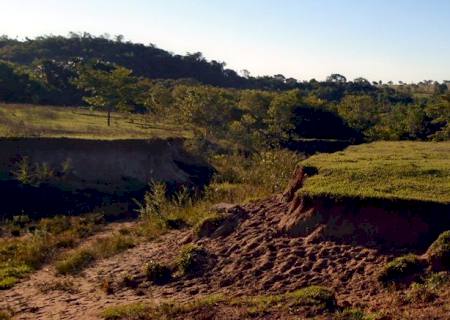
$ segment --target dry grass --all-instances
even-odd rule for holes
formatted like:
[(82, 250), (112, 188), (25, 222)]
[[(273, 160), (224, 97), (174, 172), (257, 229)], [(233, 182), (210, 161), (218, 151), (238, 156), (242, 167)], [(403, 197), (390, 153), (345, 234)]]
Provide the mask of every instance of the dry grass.
[(112, 124), (109, 128), (106, 123), (106, 116), (104, 112), (94, 111), (85, 108), (63, 107), (28, 105), (6, 104), (0, 104), (0, 137), (52, 137), (57, 138), (62, 137), (109, 140), (116, 139), (144, 139), (157, 137), (161, 138), (176, 137), (190, 137), (190, 133), (178, 125), (162, 123), (153, 119), (149, 119), (142, 115), (114, 113), (112, 115)]

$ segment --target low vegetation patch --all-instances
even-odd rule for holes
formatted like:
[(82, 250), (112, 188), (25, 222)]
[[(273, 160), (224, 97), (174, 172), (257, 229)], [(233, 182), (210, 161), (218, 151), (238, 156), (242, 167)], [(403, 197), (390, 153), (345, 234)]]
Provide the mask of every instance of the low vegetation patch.
[(278, 295), (256, 296), (247, 296), (235, 298), (228, 298), (221, 295), (212, 295), (181, 304), (173, 302), (164, 302), (158, 305), (145, 304), (141, 303), (112, 307), (105, 310), (102, 315), (104, 319), (112, 320), (125, 319), (150, 319), (154, 320), (165, 319), (183, 319), (187, 317), (189, 313), (217, 309), (223, 307), (239, 307), (242, 316), (255, 316), (267, 314), (271, 312), (278, 311), (288, 312), (291, 314), (300, 314), (302, 308), (306, 308), (310, 307), (321, 312), (333, 312), (336, 307), (336, 299), (333, 291), (323, 287), (313, 286), (298, 290), (294, 292)]
[(424, 270), (425, 264), (424, 260), (413, 254), (406, 255), (396, 258), (387, 264), (380, 273), (378, 278), (383, 284), (399, 283), (404, 281), (409, 282), (416, 279), (418, 275), (422, 274)]
[(207, 250), (200, 246), (192, 244), (188, 244), (183, 247), (176, 262), (177, 267), (181, 274), (186, 275), (194, 275), (202, 273), (208, 262), (208, 254)]
[[(19, 228), (20, 227), (21, 238), (0, 238), (0, 289), (7, 289), (11, 287), (30, 272), (38, 268), (45, 262), (53, 259), (60, 249), (73, 247), (83, 238), (91, 234), (101, 227), (101, 220), (98, 215), (87, 215), (79, 217), (67, 217), (59, 216), (51, 218), (46, 218), (35, 222), (30, 219), (18, 218), (6, 223), (3, 227), (7, 229), (11, 227), (10, 223)], [(23, 223), (17, 224), (18, 219)]]
[(210, 219), (215, 215), (209, 209), (215, 204), (220, 202), (233, 203), (242, 203), (269, 196), (274, 193), (281, 192), (291, 177), (293, 171), (304, 156), (287, 150), (274, 149), (249, 156), (239, 155), (213, 156), (211, 162), (216, 169), (216, 173), (211, 184), (201, 193), (184, 188), (170, 196), (164, 184), (156, 182), (150, 184), (150, 190), (146, 194), (142, 203), (138, 202), (141, 220), (140, 233), (150, 238), (155, 238), (168, 230), (181, 225), (196, 226), (202, 221)]
[(194, 230), (195, 235), (200, 238), (202, 237), (209, 236), (218, 228), (222, 225), (225, 220), (224, 216), (216, 213), (216, 214), (211, 215), (204, 218), (195, 225)]
[(351, 146), (344, 151), (331, 154), (322, 154), (314, 156), (303, 162), (304, 166), (313, 167), (318, 170), (318, 174), (312, 176), (307, 179), (301, 192), (313, 196), (320, 196), (362, 198), (398, 199), (428, 201), (450, 204), (450, 151), (450, 142), (444, 142), (437, 143), (431, 142), (376, 142), (355, 146)]
[(172, 271), (170, 267), (156, 262), (154, 261), (149, 261), (145, 267), (145, 274), (146, 276), (151, 282), (155, 284), (160, 285), (170, 282), (170, 281), (172, 277)]
[(429, 260), (432, 267), (435, 271), (450, 270), (450, 231), (445, 231), (434, 241), (427, 251), (427, 257)]
[(37, 284), (37, 288), (42, 292), (46, 294), (53, 291), (58, 291), (70, 293), (76, 293), (80, 291), (78, 289), (72, 280), (64, 279), (62, 280), (58, 280), (50, 282), (42, 282)]
[(429, 303), (434, 301), (438, 296), (434, 290), (430, 289), (430, 287), (425, 284), (417, 283), (413, 283), (406, 293), (406, 301), (410, 303)]
[(98, 259), (110, 257), (134, 246), (134, 239), (130, 236), (125, 236), (119, 233), (106, 237), (97, 239), (95, 242), (85, 247), (81, 247), (69, 252), (65, 253), (61, 259), (57, 261), (55, 265), (56, 269), (59, 274), (72, 274), (80, 272), (93, 262)]
[(111, 116), (112, 126), (105, 126), (105, 115), (103, 112), (86, 109), (66, 107), (41, 106), (9, 104), (0, 104), (0, 136), (7, 137), (61, 137), (91, 139), (101, 139), (105, 140), (114, 139), (147, 139), (151, 137), (167, 138), (170, 137), (189, 137), (190, 133), (178, 125), (163, 123), (156, 121), (149, 120), (146, 116), (138, 114), (130, 114), (126, 115), (122, 113), (113, 112)]

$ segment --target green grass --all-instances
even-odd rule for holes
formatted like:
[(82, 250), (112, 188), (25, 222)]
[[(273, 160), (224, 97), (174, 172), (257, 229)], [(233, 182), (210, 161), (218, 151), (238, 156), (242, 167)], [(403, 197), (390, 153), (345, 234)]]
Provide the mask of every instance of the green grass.
[(351, 146), (344, 151), (331, 154), (320, 154), (312, 157), (301, 163), (305, 166), (317, 168), (319, 173), (307, 179), (301, 192), (313, 196), (329, 196), (335, 198), (347, 197), (356, 198), (398, 199), (427, 201), (450, 204), (450, 142), (377, 142), (355, 146)]
[(425, 266), (425, 262), (417, 256), (413, 254), (409, 254), (407, 255), (398, 257), (386, 264), (378, 276), (379, 281), (385, 284), (388, 284), (402, 281), (409, 277), (413, 277), (424, 272)]
[(109, 257), (126, 250), (134, 246), (135, 242), (132, 236), (124, 235), (116, 233), (109, 236), (98, 239), (90, 245), (77, 248), (64, 254), (62, 258), (58, 260), (55, 264), (56, 271), (60, 274), (75, 274), (81, 271), (90, 265), (96, 260)]
[(145, 139), (149, 138), (190, 137), (190, 132), (177, 125), (173, 124), (161, 123), (161, 121), (151, 120), (142, 115), (113, 113), (112, 116), (112, 125), (108, 127), (106, 121), (106, 113), (98, 111), (93, 111), (83, 108), (28, 105), (6, 104), (0, 104), (0, 137), (52, 137), (57, 138), (62, 137), (88, 139), (99, 139), (103, 140), (124, 139)]
[(34, 270), (38, 269), (42, 264), (53, 259), (61, 249), (75, 246), (82, 239), (90, 235), (101, 228), (97, 215), (86, 215), (81, 217), (67, 217), (59, 216), (52, 218), (46, 218), (36, 222), (29, 222), (36, 228), (33, 232), (29, 232), (26, 225), (22, 227), (22, 237), (8, 237), (0, 238), (0, 290), (8, 289), (15, 285), (21, 279)]
[(131, 319), (150, 319), (154, 320), (163, 319), (182, 319), (190, 313), (213, 308), (220, 306), (238, 308), (245, 318), (246, 315), (253, 317), (260, 315), (264, 315), (273, 311), (282, 311), (293, 313), (298, 309), (306, 307), (313, 307), (324, 312), (334, 311), (336, 307), (336, 302), (334, 292), (326, 288), (315, 286), (310, 286), (293, 292), (277, 295), (251, 296), (245, 296), (234, 298), (230, 298), (220, 295), (215, 295), (207, 296), (184, 303), (166, 302), (155, 304), (137, 303), (107, 308), (102, 314), (103, 318), (108, 320)]

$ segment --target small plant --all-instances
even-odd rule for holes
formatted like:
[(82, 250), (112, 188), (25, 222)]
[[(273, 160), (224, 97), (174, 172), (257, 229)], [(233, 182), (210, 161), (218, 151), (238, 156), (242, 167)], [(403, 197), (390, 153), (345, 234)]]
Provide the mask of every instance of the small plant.
[(88, 248), (81, 248), (70, 253), (66, 255), (66, 257), (61, 260), (57, 262), (55, 266), (58, 273), (63, 275), (76, 273), (80, 271), (91, 263), (95, 258), (94, 253)]
[(324, 308), (331, 311), (335, 309), (337, 304), (336, 302), (335, 293), (331, 290), (327, 288), (319, 286), (311, 286), (286, 294), (286, 298), (292, 301), (289, 307), (294, 307), (298, 305), (320, 305)]
[(33, 180), (33, 171), (30, 164), (28, 157), (22, 157), (17, 164), (17, 168), (13, 171), (12, 172), (13, 176), (20, 182), (23, 184), (31, 184)]
[(424, 261), (417, 256), (412, 254), (399, 257), (393, 260), (387, 264), (385, 266), (379, 275), (378, 279), (384, 284), (395, 283), (414, 280), (417, 276), (423, 272), (425, 265)]
[(101, 288), (104, 293), (105, 291), (105, 294), (109, 295), (114, 293), (113, 282), (109, 277), (105, 278), (104, 278), (101, 284)]
[(406, 300), (411, 303), (429, 303), (433, 301), (437, 298), (437, 294), (426, 285), (425, 284), (413, 283), (409, 289), (406, 294)]
[(0, 290), (3, 290), (8, 289), (12, 287), (16, 284), (18, 280), (16, 277), (8, 276), (9, 277), (5, 277), (0, 280)]
[(72, 162), (70, 158), (69, 158), (65, 160), (61, 163), (61, 174), (64, 176), (68, 175), (71, 172), (72, 168)]
[(193, 275), (201, 273), (204, 269), (207, 264), (208, 260), (208, 252), (204, 248), (197, 245), (192, 244), (188, 244), (183, 247), (178, 258), (177, 262), (177, 266), (180, 272), (185, 275)]
[(136, 276), (130, 275), (125, 275), (122, 280), (123, 285), (126, 287), (133, 288), (137, 288), (139, 284), (139, 282)]
[(428, 276), (426, 280), (426, 285), (432, 290), (441, 288), (442, 287), (447, 285), (450, 281), (450, 275), (446, 272), (440, 272), (436, 273), (433, 273)]
[(335, 316), (335, 320), (366, 320), (365, 315), (363, 311), (359, 309), (355, 309), (351, 308), (353, 309), (345, 309), (341, 312), (337, 313)]
[(200, 238), (209, 236), (218, 228), (222, 225), (225, 219), (223, 215), (218, 214), (214, 214), (206, 217), (201, 220), (200, 222), (195, 225), (194, 230), (195, 235), (196, 235)]
[(145, 269), (145, 273), (148, 279), (149, 280), (155, 284), (160, 285), (165, 284), (171, 281), (172, 277), (172, 275), (171, 268), (165, 265), (152, 261), (151, 261), (146, 264)]
[(144, 199), (144, 204), (137, 203), (140, 207), (138, 211), (140, 214), (141, 219), (145, 220), (148, 219), (153, 219), (157, 218), (161, 220), (164, 220), (165, 209), (167, 208), (169, 202), (166, 196), (167, 190), (165, 183), (155, 182), (150, 182), (150, 191), (146, 192)]
[(79, 291), (78, 290), (73, 282), (74, 281), (63, 279), (65, 280), (58, 280), (50, 282), (44, 282), (37, 284), (37, 288), (42, 292), (46, 294), (52, 291), (60, 291), (70, 293), (76, 293)]
[(14, 314), (12, 310), (0, 310), (0, 320), (8, 320), (12, 319), (13, 315)]
[(431, 245), (428, 249), (426, 254), (431, 266), (432, 266), (433, 270), (437, 271), (450, 270), (450, 231), (446, 231), (439, 235), (439, 236)]

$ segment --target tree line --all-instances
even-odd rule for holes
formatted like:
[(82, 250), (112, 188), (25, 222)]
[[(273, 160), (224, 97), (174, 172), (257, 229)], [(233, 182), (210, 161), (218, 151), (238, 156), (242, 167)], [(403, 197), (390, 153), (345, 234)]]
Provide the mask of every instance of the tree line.
[(247, 149), (284, 144), (303, 138), (328, 139), (341, 139), (358, 141), (385, 140), (445, 140), (450, 138), (450, 102), (447, 83), (427, 82), (416, 84), (371, 83), (362, 77), (349, 81), (341, 74), (332, 74), (323, 82), (313, 80), (301, 82), (279, 75), (264, 77), (239, 76), (236, 72), (226, 69), (224, 64), (214, 61), (208, 62), (200, 54), (181, 56), (171, 54), (155, 47), (124, 42), (122, 38), (94, 37), (87, 34), (73, 34), (68, 37), (41, 37), (33, 40), (19, 41), (5, 37), (0, 39), (0, 101), (58, 105), (86, 105), (106, 111), (108, 126), (111, 111), (148, 113), (167, 119), (173, 119), (184, 125), (192, 128), (198, 136), (206, 140), (227, 140)]

